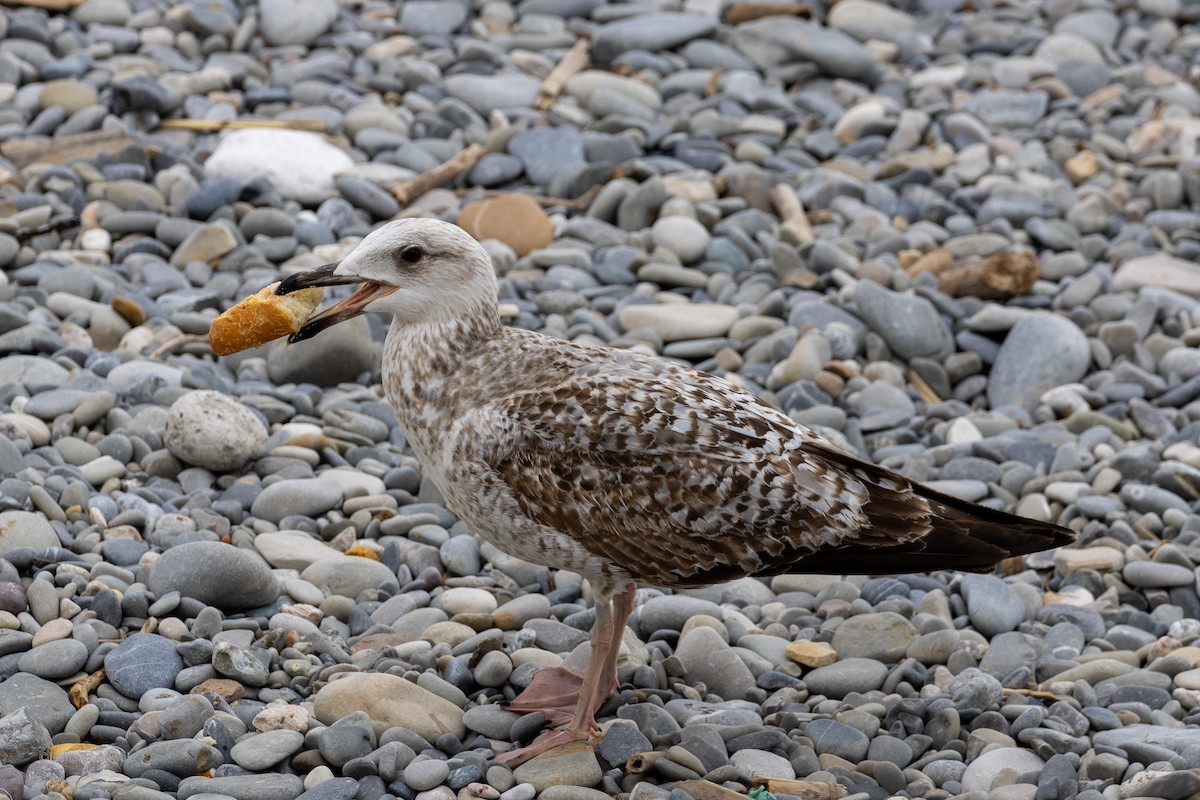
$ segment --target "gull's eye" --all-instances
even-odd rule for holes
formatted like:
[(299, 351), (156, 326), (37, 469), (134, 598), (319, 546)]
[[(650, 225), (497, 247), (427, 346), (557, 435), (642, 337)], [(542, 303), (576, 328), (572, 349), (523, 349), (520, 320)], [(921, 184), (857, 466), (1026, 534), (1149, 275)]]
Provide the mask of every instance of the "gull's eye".
[(424, 257), (425, 253), (419, 246), (411, 245), (403, 248), (400, 252), (400, 258), (405, 262), (409, 264), (416, 264)]

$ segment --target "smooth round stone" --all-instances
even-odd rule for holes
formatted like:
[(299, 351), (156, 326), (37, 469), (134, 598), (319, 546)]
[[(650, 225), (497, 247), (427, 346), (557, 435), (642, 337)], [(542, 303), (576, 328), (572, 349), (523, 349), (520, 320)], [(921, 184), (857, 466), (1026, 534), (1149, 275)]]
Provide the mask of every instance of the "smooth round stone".
[(1013, 747), (1000, 747), (984, 753), (969, 764), (962, 776), (961, 782), (965, 792), (979, 791), (986, 792), (991, 790), (1001, 771), (1010, 770), (1020, 774), (1031, 772), (1039, 772), (1046, 763), (1031, 751)]
[(251, 507), (251, 513), (255, 516), (268, 521), (278, 523), (285, 517), (295, 515), (317, 517), (338, 505), (343, 500), (343, 489), (336, 484), (319, 478), (281, 480), (265, 488), (255, 499)]
[(18, 661), (17, 666), (20, 670), (48, 680), (61, 680), (76, 674), (84, 665), (89, 654), (87, 648), (82, 642), (71, 639), (62, 639), (42, 644), (23, 654)]
[(0, 558), (6, 553), (18, 548), (46, 549), (61, 546), (58, 537), (54, 530), (44, 517), (30, 512), (16, 510), (0, 512)]
[[(232, 132), (222, 137), (217, 147), (204, 163), (205, 173), (212, 178), (243, 178), (248, 175), (259, 175), (268, 179), (273, 187), (284, 196), (307, 205), (316, 205), (338, 195), (334, 180), (336, 174), (350, 169), (354, 162), (342, 149), (328, 142), (319, 134), (303, 131), (264, 129), (253, 129)], [(299, 18), (292, 18), (291, 23), (296, 24)]]
[(409, 728), (428, 741), (436, 741), (443, 733), (451, 733), (460, 738), (464, 735), (463, 712), (458, 706), (419, 686), (398, 676), (379, 673), (352, 673), (332, 681), (320, 689), (314, 697), (314, 708), (317, 719), (328, 725), (355, 711), (364, 711), (369, 715), (376, 737), (395, 725)]
[(962, 595), (966, 601), (971, 622), (979, 632), (989, 637), (1015, 630), (1025, 617), (1025, 607), (1020, 599), (1007, 583), (992, 575), (971, 575), (964, 576), (961, 588)]
[(618, 312), (618, 318), (623, 329), (629, 331), (640, 328), (651, 328), (665, 343), (693, 339), (703, 339), (724, 336), (739, 316), (736, 308), (720, 304), (671, 304), (658, 305), (627, 305)]
[(412, 761), (403, 771), (403, 781), (416, 791), (425, 791), (440, 785), (448, 778), (450, 770), (445, 761), (434, 759), (425, 759)]
[(1125, 566), (1122, 574), (1126, 582), (1131, 586), (1142, 588), (1161, 588), (1192, 585), (1195, 581), (1196, 577), (1193, 571), (1181, 565), (1148, 561), (1132, 561)]
[(105, 656), (104, 665), (108, 680), (121, 694), (136, 699), (152, 689), (173, 687), (178, 673), (183, 669), (183, 662), (176, 650), (174, 643), (164, 637), (148, 633), (134, 633)]
[(231, 749), (230, 754), (235, 763), (247, 770), (259, 772), (266, 770), (298, 751), (304, 743), (304, 736), (300, 732), (282, 729), (255, 734), (240, 741)]
[(585, 743), (571, 743), (553, 749), (517, 767), (514, 771), (514, 778), (520, 783), (530, 783), (540, 792), (554, 785), (565, 785), (591, 787), (599, 783), (602, 776), (601, 768), (591, 747)]
[(711, 240), (709, 232), (698, 220), (685, 216), (666, 216), (657, 220), (651, 228), (651, 233), (656, 243), (672, 251), (685, 263), (691, 263), (700, 260), (707, 251)]
[(1036, 313), (1019, 319), (1009, 332), (998, 352), (990, 374), (987, 392), (988, 400), (993, 407), (1012, 404), (1032, 410), (1046, 391), (1055, 387), (1078, 381), (1086, 374), (1092, 353), (1083, 332), (1071, 320), (1048, 313)]
[(267, 564), (253, 551), (224, 544), (219, 542), (201, 541), (182, 544), (166, 550), (151, 568), (148, 583), (150, 590), (158, 594), (174, 591), (224, 611), (236, 611), (268, 605), (278, 597), (278, 587), (275, 578)]
[(529, 180), (537, 184), (547, 184), (565, 167), (585, 161), (583, 136), (571, 127), (553, 127), (540, 127), (523, 131), (510, 138), (508, 145), (509, 153), (519, 159)]
[(267, 432), (259, 418), (246, 407), (230, 396), (213, 391), (188, 392), (172, 404), (166, 423), (166, 430), (163, 440), (170, 453), (183, 462), (215, 471), (227, 471), (238, 470), (265, 451)]
[(933, 304), (921, 297), (910, 294), (893, 292), (872, 281), (863, 281), (858, 284), (856, 300), (859, 317), (886, 341), (893, 352), (903, 358), (925, 357), (939, 359), (953, 351), (954, 347), (950, 333)]
[(521, 715), (509, 711), (499, 705), (490, 704), (470, 706), (465, 713), (463, 719), (464, 724), (468, 730), (475, 731), (491, 739), (508, 740), (513, 724), (519, 719)]
[(473, 671), (475, 681), (480, 685), (486, 687), (498, 687), (504, 684), (513, 670), (513, 665), (509, 655), (499, 651), (491, 651), (483, 656)]
[(858, 764), (865, 757), (871, 740), (865, 733), (850, 726), (830, 719), (818, 719), (810, 722), (805, 728), (805, 735), (812, 740), (818, 754), (831, 754)]
[(338, 6), (335, 0), (261, 0), (259, 4), (259, 28), (265, 40), (270, 46), (309, 45), (329, 29), (338, 16)]
[(803, 681), (811, 693), (824, 695), (832, 698), (839, 699), (852, 692), (865, 692), (880, 688), (889, 670), (885, 664), (870, 659), (852, 658), (842, 660), (828, 666), (820, 667), (805, 675)]
[(831, 644), (842, 658), (864, 658), (891, 663), (897, 662), (903, 658), (907, 649), (918, 637), (917, 630), (903, 617), (891, 611), (852, 616), (841, 623), (835, 631)]
[[(396, 586), (397, 581), (395, 573), (382, 563), (361, 556), (341, 556), (321, 559), (310, 564), (301, 574), (301, 578), (331, 594), (356, 599), (361, 593), (376, 591), (388, 585)], [(445, 613), (436, 609), (428, 609), (436, 612), (444, 619)]]
[(496, 610), (497, 604), (495, 596), (486, 590), (466, 587), (458, 587), (445, 590), (440, 599), (442, 609), (451, 616), (458, 614), (483, 614), (490, 613)]

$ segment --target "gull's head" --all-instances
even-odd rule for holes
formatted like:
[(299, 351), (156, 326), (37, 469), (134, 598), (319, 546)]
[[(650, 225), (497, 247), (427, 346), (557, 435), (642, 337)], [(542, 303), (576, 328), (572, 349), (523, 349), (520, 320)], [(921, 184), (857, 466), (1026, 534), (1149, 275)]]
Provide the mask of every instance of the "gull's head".
[(367, 235), (351, 253), (339, 262), (288, 277), (281, 282), (276, 294), (286, 294), (303, 288), (349, 284), (362, 284), (351, 296), (314, 316), (288, 340), (293, 342), (309, 338), (330, 326), (368, 311), (389, 312), (401, 323), (414, 324), (425, 322), (461, 320), (482, 314), (494, 315), (497, 301), (495, 273), (489, 255), (471, 236), (457, 226), (439, 220), (414, 218), (397, 220), (384, 225)]

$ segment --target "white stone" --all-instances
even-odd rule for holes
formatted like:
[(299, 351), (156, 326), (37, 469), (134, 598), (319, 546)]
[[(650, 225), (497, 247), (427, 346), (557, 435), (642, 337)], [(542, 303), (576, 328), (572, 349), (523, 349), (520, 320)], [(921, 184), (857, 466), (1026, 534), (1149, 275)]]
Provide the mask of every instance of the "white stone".
[(164, 443), (172, 455), (186, 463), (216, 471), (237, 470), (264, 452), (267, 439), (267, 431), (259, 417), (235, 399), (215, 391), (193, 391), (181, 397), (172, 405), (167, 418)]
[(968, 765), (962, 777), (962, 787), (964, 792), (989, 792), (1002, 771), (1011, 770), (1018, 775), (1028, 772), (1040, 771), (1044, 766), (1043, 760), (1030, 751), (1014, 747), (1003, 747), (985, 752)]
[(260, 18), (259, 29), (265, 41), (271, 46), (294, 45), (308, 45), (328, 30), (337, 17), (338, 5), (337, 0), (259, 0)]
[(441, 606), (446, 613), (452, 616), (465, 613), (490, 613), (497, 608), (496, 597), (484, 589), (468, 587), (454, 587), (446, 590), (441, 596)]
[(318, 134), (303, 131), (251, 129), (226, 134), (205, 164), (205, 172), (210, 177), (232, 177), (244, 179), (257, 175), (265, 176), (282, 195), (305, 204), (314, 205), (337, 195), (333, 176), (353, 165), (351, 157)]
[(667, 342), (723, 336), (738, 318), (738, 311), (735, 307), (719, 304), (648, 304), (625, 306), (619, 313), (620, 322), (625, 331), (644, 327), (653, 329)]
[(651, 231), (656, 243), (667, 248), (679, 256), (684, 263), (690, 263), (700, 260), (705, 254), (711, 241), (711, 236), (701, 223), (692, 217), (684, 216), (666, 216), (657, 220), (653, 225)]

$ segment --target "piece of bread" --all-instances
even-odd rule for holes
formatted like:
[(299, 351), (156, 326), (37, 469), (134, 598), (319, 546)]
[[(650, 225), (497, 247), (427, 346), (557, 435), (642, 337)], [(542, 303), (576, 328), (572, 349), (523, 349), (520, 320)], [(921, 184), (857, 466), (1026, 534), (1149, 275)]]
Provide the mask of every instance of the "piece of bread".
[(303, 289), (284, 295), (274, 294), (280, 283), (276, 282), (265, 287), (257, 293), (247, 297), (214, 320), (209, 330), (209, 343), (218, 355), (227, 355), (257, 346), (299, 330), (323, 299), (324, 289), (319, 287)]

